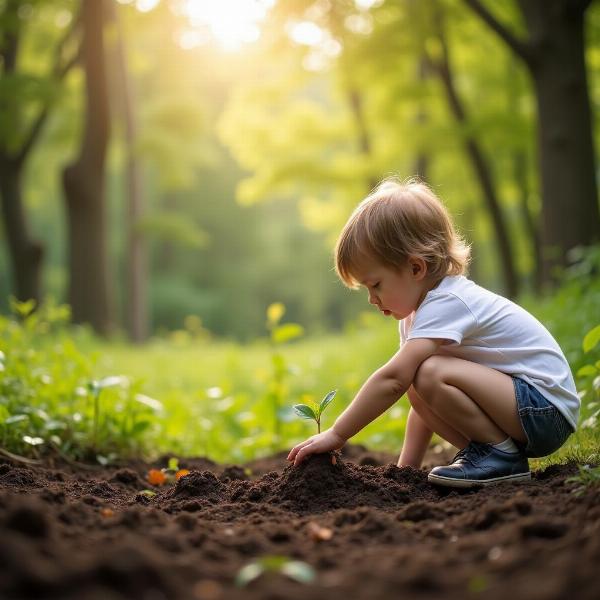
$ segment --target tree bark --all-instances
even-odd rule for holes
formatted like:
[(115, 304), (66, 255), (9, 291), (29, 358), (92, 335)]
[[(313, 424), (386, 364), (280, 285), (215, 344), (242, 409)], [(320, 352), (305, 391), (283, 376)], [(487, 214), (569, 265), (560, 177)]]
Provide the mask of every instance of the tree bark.
[(136, 155), (136, 145), (138, 134), (137, 120), (135, 111), (136, 103), (133, 83), (128, 72), (125, 42), (117, 8), (112, 4), (111, 15), (116, 29), (115, 60), (117, 85), (113, 96), (117, 97), (124, 124), (125, 142), (127, 156), (126, 163), (126, 176), (127, 180), (126, 195), (127, 200), (126, 215), (127, 241), (126, 273), (127, 277), (126, 288), (125, 325), (131, 340), (138, 343), (146, 341), (148, 333), (148, 304), (147, 299), (148, 275), (147, 266), (148, 260), (145, 239), (139, 229), (139, 224), (142, 218), (144, 199), (141, 167)]
[(464, 0), (472, 9), (527, 65), (534, 84), (538, 111), (538, 138), (542, 197), (541, 234), (542, 252), (544, 263), (544, 281), (549, 284), (556, 280), (556, 267), (564, 266), (568, 251), (575, 246), (592, 244), (600, 239), (600, 212), (598, 203), (592, 123), (584, 51), (584, 17), (591, 0), (519, 0), (519, 5), (526, 22), (529, 35), (527, 40), (519, 40), (478, 0)]
[(21, 181), (22, 171), (21, 166), (1, 156), (0, 161), (0, 195), (2, 202), (2, 211), (12, 268), (16, 299), (22, 301), (33, 299), (38, 306), (41, 301), (41, 270), (43, 258), (43, 246), (32, 238), (29, 232), (21, 192)]
[(63, 175), (68, 221), (69, 255), (69, 298), (74, 322), (90, 323), (97, 332), (104, 335), (109, 333), (112, 327), (112, 314), (109, 291), (109, 275), (106, 238), (107, 234), (105, 200), (105, 158), (109, 135), (109, 113), (103, 35), (105, 11), (104, 0), (82, 0), (82, 23), (83, 27), (82, 50), (85, 78), (85, 119), (82, 143), (79, 156), (75, 162), (65, 168)]
[(525, 152), (515, 152), (512, 158), (514, 179), (519, 195), (519, 209), (525, 230), (529, 238), (533, 259), (533, 281), (534, 289), (539, 290), (543, 285), (543, 275), (539, 224), (533, 215), (528, 200), (530, 193), (527, 181), (527, 166)]
[[(424, 182), (428, 182), (428, 177), (430, 158), (428, 154), (424, 149), (420, 149), (417, 154), (414, 169), (414, 174)], [(418, 63), (417, 76), (421, 85), (427, 78), (428, 74), (428, 61), (426, 56), (423, 51), (420, 56)], [(420, 104), (415, 120), (418, 128), (428, 121), (427, 114)]]
[[(19, 145), (9, 148), (4, 140), (0, 140), (0, 196), (2, 208), (1, 212), (5, 228), (15, 294), (18, 300), (24, 301), (32, 299), (39, 305), (42, 299), (42, 268), (44, 252), (44, 246), (32, 237), (28, 225), (22, 192), (22, 176), (27, 161), (39, 137), (51, 109), (51, 100), (44, 102), (28, 129), (23, 126), (25, 109), (19, 102), (16, 109), (14, 103), (17, 99), (11, 98), (7, 104), (0, 104), (0, 111), (9, 111), (14, 114), (13, 125), (19, 130), (25, 130)], [(17, 67), (21, 37), (21, 20), (17, 14), (21, 3), (17, 0), (7, 0), (0, 16), (7, 27), (0, 38), (0, 77), (6, 74), (13, 77), (18, 74)], [(50, 76), (57, 81), (62, 80), (78, 59), (78, 52), (65, 61), (63, 55), (64, 47), (77, 28), (78, 20), (76, 15), (71, 26), (55, 47), (55, 59)]]
[(535, 87), (539, 121), (538, 133), (540, 152), (541, 186), (543, 199), (542, 220), (542, 256), (545, 281), (554, 277), (553, 267), (565, 265), (568, 251), (578, 245), (587, 245), (600, 240), (600, 215), (598, 207), (594, 149), (592, 135), (593, 131), (584, 54), (584, 12), (571, 9), (565, 1), (542, 2), (529, 0), (519, 2), (533, 39), (537, 40), (537, 59), (532, 62), (531, 72)]
[[(41, 268), (43, 256), (43, 245), (32, 238), (27, 222), (22, 195), (22, 176), (25, 154), (11, 152), (4, 142), (0, 140), (0, 194), (2, 205), (2, 214), (8, 246), (9, 259), (11, 264), (15, 295), (18, 300), (23, 301), (33, 299), (38, 306), (41, 301)], [(19, 24), (18, 12), (19, 4), (16, 0), (9, 0), (0, 16), (11, 24), (0, 39), (0, 66), (6, 74), (14, 76), (17, 68), (17, 59), (19, 51), (21, 30)], [(11, 109), (0, 104), (0, 110), (9, 110)]]
[[(359, 90), (355, 86), (350, 86), (347, 93), (348, 100), (354, 119), (358, 135), (358, 144), (360, 153), (365, 156), (365, 160), (371, 161), (372, 157), (372, 145), (364, 114), (363, 99)], [(376, 178), (369, 176), (367, 182), (370, 191), (374, 190), (378, 183)]]

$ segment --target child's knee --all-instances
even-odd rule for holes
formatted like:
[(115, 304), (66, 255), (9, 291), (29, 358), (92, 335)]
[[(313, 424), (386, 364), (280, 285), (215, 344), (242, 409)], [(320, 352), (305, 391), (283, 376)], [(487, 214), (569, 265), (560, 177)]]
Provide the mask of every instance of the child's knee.
[(417, 370), (413, 384), (418, 394), (422, 398), (432, 398), (436, 387), (440, 385), (442, 381), (443, 375), (444, 358), (436, 355), (433, 355), (421, 363)]

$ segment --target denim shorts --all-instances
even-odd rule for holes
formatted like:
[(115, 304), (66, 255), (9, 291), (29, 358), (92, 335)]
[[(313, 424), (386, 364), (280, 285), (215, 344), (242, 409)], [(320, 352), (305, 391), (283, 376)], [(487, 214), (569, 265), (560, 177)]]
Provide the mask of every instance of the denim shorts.
[(540, 457), (549, 455), (561, 447), (574, 430), (567, 420), (554, 405), (547, 400), (536, 388), (520, 378), (512, 377), (516, 396), (519, 417), (527, 439), (526, 444), (514, 440), (519, 449), (528, 457)]

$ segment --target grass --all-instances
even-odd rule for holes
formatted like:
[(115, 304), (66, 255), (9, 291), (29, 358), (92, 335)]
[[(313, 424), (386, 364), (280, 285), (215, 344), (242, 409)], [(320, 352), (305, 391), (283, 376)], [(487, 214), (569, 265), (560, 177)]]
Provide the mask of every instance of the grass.
[[(117, 457), (144, 456), (149, 458), (164, 453), (181, 456), (204, 455), (221, 462), (240, 462), (288, 448), (315, 432), (312, 424), (295, 416), (293, 405), (317, 403), (330, 389), (339, 390), (323, 420), (323, 428), (328, 427), (355, 395), (363, 381), (398, 349), (398, 330), (379, 314), (365, 313), (342, 333), (297, 339), (302, 330), (293, 324), (280, 324), (281, 308), (271, 310), (266, 338), (244, 345), (208, 338), (204, 332), (192, 327), (137, 347), (120, 340), (110, 341), (97, 340), (88, 330), (69, 326), (68, 308), (48, 304), (33, 314), (29, 304), (14, 304), (14, 315), (0, 318), (0, 445), (8, 451), (36, 458), (51, 449), (77, 459), (109, 462)], [(587, 425), (574, 434), (563, 448), (552, 456), (532, 461), (534, 469), (571, 460), (581, 464), (600, 463), (600, 391), (600, 344), (584, 353), (582, 342), (586, 333), (598, 324), (597, 307), (600, 303), (600, 281), (592, 276), (568, 278), (552, 298), (524, 299), (524, 303), (557, 337), (578, 377), (578, 389), (584, 392), (581, 422)], [(373, 448), (400, 453), (408, 405), (405, 398), (351, 440)]]

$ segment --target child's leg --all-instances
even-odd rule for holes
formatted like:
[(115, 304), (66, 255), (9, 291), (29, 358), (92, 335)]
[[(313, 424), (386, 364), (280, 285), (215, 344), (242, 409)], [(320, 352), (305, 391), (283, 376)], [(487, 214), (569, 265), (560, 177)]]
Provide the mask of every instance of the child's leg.
[[(449, 356), (434, 355), (422, 363), (418, 370), (413, 384), (422, 400), (428, 408), (453, 430), (468, 440), (495, 444), (505, 440), (507, 436), (522, 442), (527, 440), (519, 419), (513, 382), (510, 376), (479, 364)], [(436, 432), (452, 443), (442, 432), (434, 428)]]
[(422, 462), (429, 443), (434, 432), (460, 449), (464, 448), (470, 441), (455, 430), (432, 411), (418, 394), (412, 385), (407, 393), (411, 406), (407, 419), (406, 429), (404, 441), (398, 462), (398, 466), (411, 466), (419, 469)]
[(436, 433), (441, 437), (459, 449), (464, 448), (469, 442), (469, 440), (431, 410), (426, 401), (424, 401), (412, 385), (407, 394), (413, 410), (417, 415), (431, 431)]

